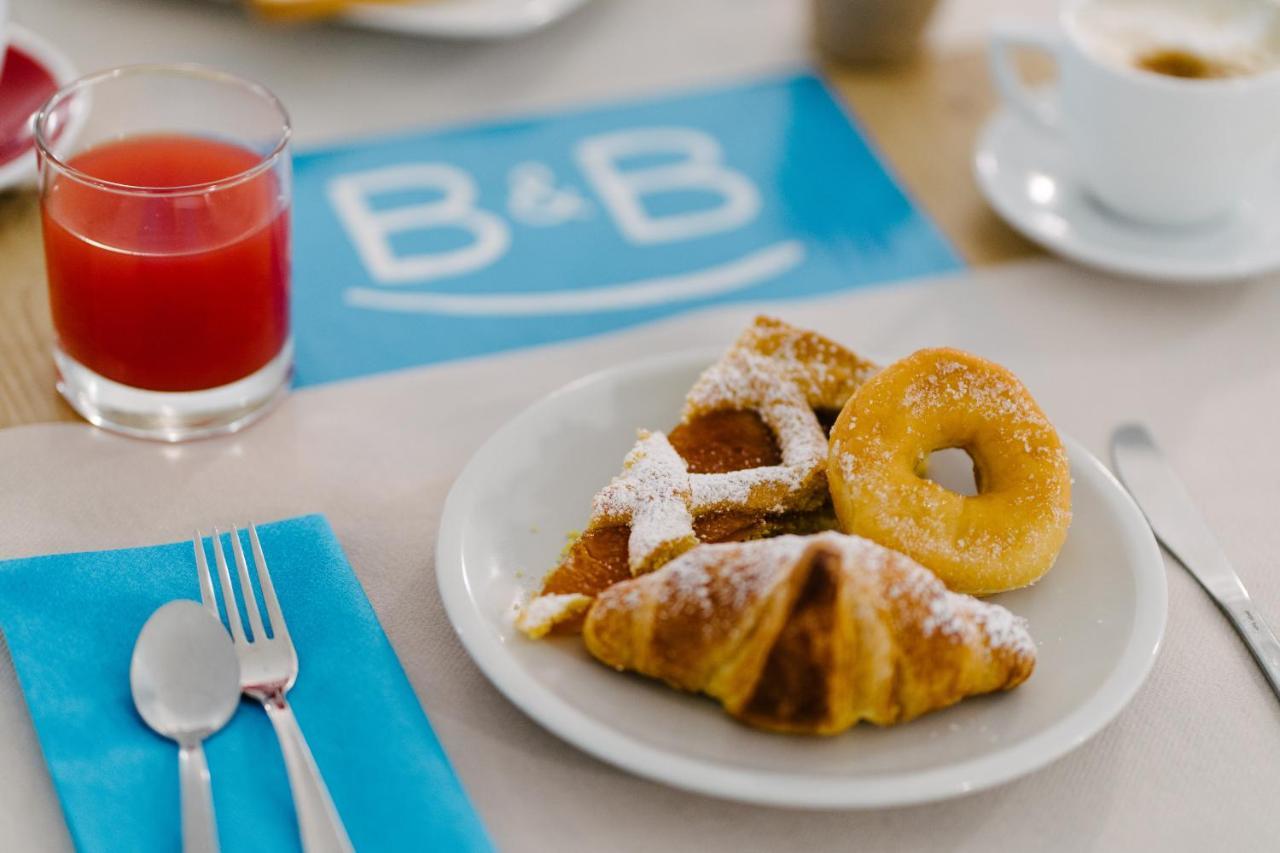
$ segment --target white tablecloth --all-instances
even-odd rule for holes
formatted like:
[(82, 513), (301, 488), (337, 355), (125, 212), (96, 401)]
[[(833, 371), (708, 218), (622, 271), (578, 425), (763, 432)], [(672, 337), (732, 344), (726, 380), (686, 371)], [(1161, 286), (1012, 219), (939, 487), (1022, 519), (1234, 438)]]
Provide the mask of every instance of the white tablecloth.
[[(419, 126), (611, 100), (762, 74), (811, 62), (806, 0), (593, 0), (569, 17), (542, 32), (517, 41), (480, 44), (440, 42), (334, 26), (279, 27), (254, 25), (234, 3), (209, 0), (11, 0), (13, 20), (55, 40), (83, 71), (141, 62), (198, 62), (223, 67), (266, 84), (281, 97), (293, 117), (298, 145)], [(1044, 22), (1051, 20), (1058, 0), (946, 0), (940, 4), (927, 36), (934, 51), (973, 47), (995, 17)]]
[[(1274, 850), (1280, 835), (1280, 706), (1223, 618), (1184, 572), (1171, 564), (1169, 631), (1153, 673), (1130, 707), (1096, 739), (1047, 769), (1002, 788), (942, 804), (864, 813), (803, 813), (744, 806), (682, 793), (621, 773), (578, 752), (537, 727), (490, 687), (456, 641), (436, 593), (432, 558), (439, 514), (449, 484), (484, 437), (534, 398), (580, 375), (586, 365), (606, 366), (655, 351), (727, 343), (751, 315), (746, 308), (700, 313), (600, 339), (307, 390), (296, 394), (268, 419), (237, 437), (169, 448), (107, 436), (82, 425), (36, 426), (0, 431), (0, 557), (179, 540), (196, 524), (232, 518), (268, 519), (314, 511), (328, 514), (453, 762), (496, 841), (503, 849), (737, 850)], [(1280, 456), (1273, 449), (1280, 409), (1280, 281), (1211, 290), (1177, 290), (1109, 279), (1053, 262), (1032, 262), (929, 284), (898, 285), (825, 300), (766, 306), (787, 319), (816, 328), (863, 351), (892, 356), (929, 344), (972, 349), (1016, 369), (1058, 425), (1101, 455), (1111, 428), (1122, 419), (1141, 418), (1155, 430), (1264, 613), (1280, 626), (1279, 524)], [(61, 850), (69, 843), (7, 656), (0, 676), (0, 851)]]
[[(505, 849), (716, 850), (1273, 850), (1280, 838), (1280, 707), (1223, 619), (1183, 571), (1171, 567), (1169, 635), (1153, 674), (1130, 708), (1095, 740), (1046, 770), (997, 790), (938, 805), (865, 813), (793, 813), (713, 801), (629, 777), (577, 752), (536, 727), (487, 684), (453, 637), (435, 591), (431, 562), (438, 516), (447, 487), (482, 438), (531, 400), (580, 374), (584, 365), (609, 365), (650, 351), (730, 341), (750, 312), (736, 309), (688, 317), (597, 340), (310, 390), (240, 437), (171, 449), (113, 438), (74, 424), (0, 431), (0, 557), (181, 539), (196, 522), (327, 512), (449, 753), (496, 841)], [(1280, 458), (1270, 441), (1280, 416), (1280, 289), (1262, 284), (1211, 291), (1178, 291), (1110, 280), (1051, 263), (1035, 262), (937, 285), (903, 286), (775, 309), (865, 351), (888, 355), (938, 343), (967, 347), (1010, 365), (1022, 375), (1060, 427), (1101, 453), (1113, 424), (1135, 416), (1153, 425), (1263, 610), (1280, 624), (1280, 577), (1272, 569), (1280, 541)], [(58, 41), (83, 70), (139, 61), (202, 61), (267, 82), (290, 105), (300, 144), (445, 121), (608, 99), (768, 71), (805, 61), (804, 4), (791, 0), (657, 0), (594, 3), (545, 33), (511, 44), (453, 45), (327, 27), (283, 30), (250, 26), (234, 8), (205, 2), (14, 0), (14, 19)], [(0, 851), (64, 850), (70, 843), (7, 658), (0, 659)], [(939, 50), (974, 42), (994, 14), (1047, 19), (1054, 0), (951, 0), (942, 5), (930, 39)]]

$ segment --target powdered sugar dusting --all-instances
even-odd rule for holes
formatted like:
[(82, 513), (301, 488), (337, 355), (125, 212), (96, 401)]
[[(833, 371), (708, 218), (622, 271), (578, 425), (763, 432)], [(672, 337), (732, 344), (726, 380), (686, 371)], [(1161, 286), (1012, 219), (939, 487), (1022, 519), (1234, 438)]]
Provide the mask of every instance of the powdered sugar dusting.
[(865, 588), (878, 591), (886, 607), (924, 613), (918, 628), (922, 635), (971, 646), (985, 646), (1023, 658), (1034, 659), (1036, 650), (1025, 621), (1001, 606), (949, 591), (934, 574), (908, 557), (861, 537), (828, 532), (807, 536), (786, 535), (752, 542), (702, 545), (680, 556), (646, 578), (615, 588), (600, 599), (596, 607), (632, 609), (646, 601), (645, 588), (660, 587), (662, 597), (690, 617), (705, 620), (709, 627), (720, 610), (737, 611), (769, 594), (778, 585), (786, 581), (798, 561), (814, 548), (836, 554), (843, 573), (869, 575), (874, 582)]
[(843, 552), (846, 567), (856, 566), (864, 571), (883, 572), (891, 568), (894, 579), (883, 589), (886, 598), (913, 601), (923, 606), (926, 614), (920, 626), (922, 634), (927, 637), (942, 636), (970, 646), (979, 641), (992, 648), (1006, 650), (1017, 656), (1034, 658), (1036, 650), (1025, 620), (1002, 607), (970, 596), (951, 592), (933, 573), (910, 558), (860, 537), (829, 533), (818, 537)]
[(531, 638), (538, 639), (549, 633), (555, 625), (586, 612), (593, 599), (585, 595), (573, 593), (542, 595), (534, 598), (518, 611), (515, 621), (515, 627)]
[(809, 544), (809, 537), (788, 535), (747, 543), (703, 544), (673, 560), (653, 573), (611, 587), (597, 598), (590, 619), (608, 620), (610, 611), (617, 610), (634, 612), (646, 606), (654, 595), (681, 615), (705, 637), (710, 637), (727, 621), (735, 621), (736, 615), (770, 594), (779, 585), (787, 581), (790, 569), (800, 558)]
[(1000, 606), (975, 599), (965, 599), (973, 611), (973, 619), (979, 625), (986, 635), (988, 643), (994, 648), (1006, 648), (1021, 656), (1033, 657), (1036, 653), (1036, 645), (1030, 633), (1027, 620)]
[(772, 360), (749, 351), (736, 351), (703, 373), (687, 398), (685, 420), (707, 411), (722, 409), (755, 410), (777, 438), (783, 459), (782, 464), (717, 474), (696, 474), (692, 476), (694, 513), (751, 505), (766, 510), (782, 510), (808, 503), (807, 495), (821, 489), (824, 483), (821, 475), (827, 458), (827, 441), (812, 409), (797, 386), (787, 379)]
[[(1001, 606), (985, 602), (973, 597), (950, 592), (943, 584), (921, 567), (913, 563), (915, 579), (907, 582), (908, 588), (914, 581), (915, 589), (911, 596), (926, 603), (927, 613), (920, 627), (925, 636), (945, 636), (965, 645), (980, 641), (995, 649), (1005, 649), (1019, 656), (1035, 657), (1035, 645), (1029, 633), (1026, 621)], [(920, 572), (928, 575), (929, 583), (919, 583)]]
[[(710, 589), (713, 576), (728, 586), (728, 600), (720, 603), (732, 609), (740, 609), (749, 599), (763, 595), (769, 588), (784, 579), (784, 570), (798, 560), (807, 546), (806, 537), (787, 535), (772, 539), (746, 543), (729, 543), (701, 546), (669, 564), (664, 585), (670, 595), (690, 603), (709, 618), (713, 611)], [(732, 567), (732, 571), (713, 571), (727, 566)]]
[(759, 315), (750, 327), (745, 330), (733, 347), (733, 351), (749, 351), (768, 357), (787, 381), (799, 388), (809, 405), (815, 408), (840, 409), (857, 388), (880, 369), (877, 365), (861, 358), (840, 345), (814, 332), (794, 327), (774, 318)]
[(706, 513), (735, 509), (774, 513), (815, 508), (826, 499), (827, 438), (813, 410), (818, 406), (840, 408), (857, 387), (878, 368), (818, 335), (760, 316), (717, 363), (702, 373), (686, 398), (683, 420), (724, 409), (755, 411), (776, 436), (782, 457), (782, 464), (715, 474), (688, 474), (687, 466), (661, 432), (643, 432), (624, 463), (624, 471), (594, 499), (591, 525), (630, 523), (629, 560), (633, 575), (648, 571), (697, 543), (692, 530), (693, 519)]
[(974, 375), (971, 367), (956, 359), (942, 358), (934, 364), (934, 373), (922, 376), (908, 387), (900, 402), (917, 418), (924, 418), (947, 406), (960, 405), (987, 418), (1016, 419), (1020, 424), (1048, 428), (1049, 423), (1020, 385), (1010, 378), (996, 373), (985, 373), (979, 378)]
[[(887, 370), (859, 396), (859, 417), (847, 417), (832, 443), (842, 488), (863, 532), (926, 563), (955, 586), (989, 591), (1023, 586), (1051, 564), (1069, 522), (1069, 462), (1054, 429), (1019, 381), (1004, 369), (952, 350), (928, 350), (915, 354)], [(914, 474), (917, 466), (932, 451), (955, 444), (937, 444), (955, 438), (977, 458), (1000, 459), (1000, 465), (982, 488), (979, 499), (962, 496)], [(897, 413), (892, 430), (878, 414), (886, 409)]]
[(792, 380), (796, 366), (785, 367), (780, 361), (737, 345), (723, 359), (703, 373), (687, 396), (684, 417), (686, 421), (703, 413), (724, 409), (755, 411), (776, 436), (783, 459), (783, 464), (717, 474), (697, 474), (692, 477), (694, 513), (700, 513), (738, 506), (751, 506), (767, 511), (778, 511), (814, 503), (825, 484), (824, 471), (827, 455), (827, 439), (802, 388)]
[(662, 433), (642, 431), (636, 444), (625, 459), (623, 470), (593, 501), (593, 518), (604, 523), (630, 523), (629, 562), (633, 574), (639, 574), (653, 567), (654, 560), (667, 550), (676, 554), (697, 544), (690, 507), (692, 493), (686, 464)]

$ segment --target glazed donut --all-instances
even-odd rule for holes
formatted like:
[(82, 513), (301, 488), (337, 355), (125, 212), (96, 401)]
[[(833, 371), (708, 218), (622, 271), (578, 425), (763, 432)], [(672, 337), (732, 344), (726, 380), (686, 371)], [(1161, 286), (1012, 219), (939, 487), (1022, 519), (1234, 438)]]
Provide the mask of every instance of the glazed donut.
[[(954, 349), (924, 349), (891, 365), (862, 385), (845, 406), (832, 430), (827, 476), (841, 528), (903, 553), (935, 572), (955, 592), (983, 595), (1024, 587), (1041, 578), (1051, 567), (1066, 538), (1070, 517), (1070, 472), (1066, 452), (1056, 432), (1020, 381), (1007, 369), (974, 355)], [(964, 449), (973, 461), (977, 495), (963, 496), (921, 476), (931, 452), (951, 448)]]

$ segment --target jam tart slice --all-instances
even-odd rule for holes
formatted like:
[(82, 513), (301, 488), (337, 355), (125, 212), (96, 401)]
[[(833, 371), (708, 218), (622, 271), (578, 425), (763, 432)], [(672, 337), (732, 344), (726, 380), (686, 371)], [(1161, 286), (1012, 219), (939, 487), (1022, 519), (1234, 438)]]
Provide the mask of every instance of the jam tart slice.
[(641, 430), (619, 473), (593, 500), (592, 514), (585, 531), (567, 547), (559, 565), (545, 578), (538, 596), (517, 615), (517, 627), (534, 638), (555, 629), (576, 630), (592, 597), (617, 582), (655, 570), (701, 542), (747, 541), (785, 534), (818, 532), (836, 526), (826, 482), (827, 430), (852, 393), (879, 368), (822, 336), (767, 317), (758, 317), (718, 362), (702, 373), (687, 396), (679, 424), (668, 434)]

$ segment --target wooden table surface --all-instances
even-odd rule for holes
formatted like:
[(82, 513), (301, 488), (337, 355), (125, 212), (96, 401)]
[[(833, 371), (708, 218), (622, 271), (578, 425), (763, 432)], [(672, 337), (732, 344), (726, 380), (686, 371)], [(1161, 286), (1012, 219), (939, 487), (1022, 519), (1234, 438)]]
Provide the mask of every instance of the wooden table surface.
[[(925, 56), (908, 66), (878, 69), (829, 68), (824, 69), (909, 192), (923, 205), (971, 266), (986, 265), (1035, 254), (1038, 250), (999, 221), (984, 203), (971, 177), (971, 148), (978, 129), (995, 104), (982, 56), (975, 51), (943, 56)], [(76, 420), (77, 416), (54, 391), (54, 370), (49, 352), (53, 337), (46, 296), (37, 199), (31, 191), (0, 194), (0, 428), (33, 423)]]

